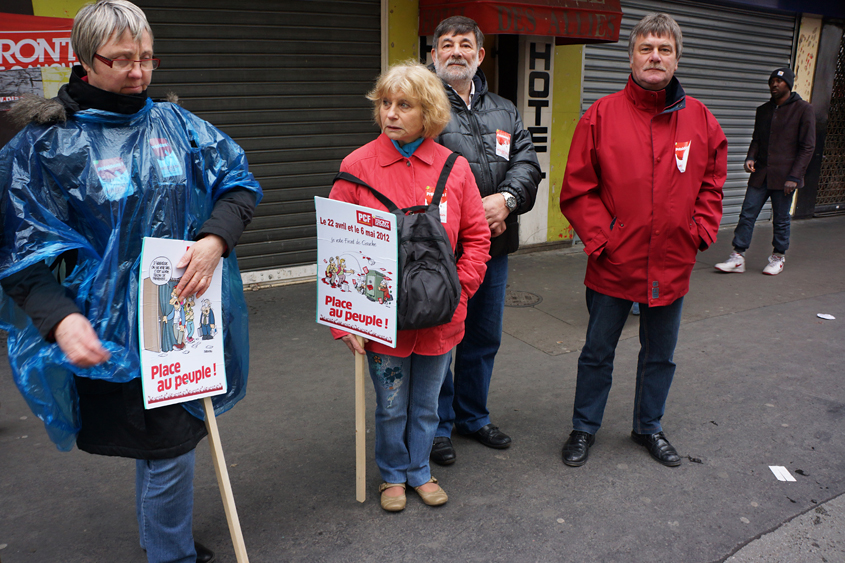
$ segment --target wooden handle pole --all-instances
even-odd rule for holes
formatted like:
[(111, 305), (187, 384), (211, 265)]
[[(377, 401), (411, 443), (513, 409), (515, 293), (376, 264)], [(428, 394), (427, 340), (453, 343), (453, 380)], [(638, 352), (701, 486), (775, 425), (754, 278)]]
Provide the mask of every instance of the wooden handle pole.
[(212, 402), (210, 396), (202, 399), (209, 439), (215, 471), (220, 489), (227, 521), (232, 539), (237, 563), (248, 563), (248, 558), (236, 508), (221, 443)]
[[(356, 443), (356, 501), (363, 503), (366, 499), (366, 446), (365, 409), (365, 385), (366, 355), (355, 353), (355, 421)], [(355, 336), (360, 346), (364, 346), (363, 337)]]

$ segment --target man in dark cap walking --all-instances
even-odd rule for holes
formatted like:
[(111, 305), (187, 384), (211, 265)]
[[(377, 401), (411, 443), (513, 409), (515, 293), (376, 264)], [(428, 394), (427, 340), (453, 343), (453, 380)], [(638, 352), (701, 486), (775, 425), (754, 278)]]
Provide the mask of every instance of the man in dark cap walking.
[(741, 273), (745, 271), (745, 260), (744, 253), (750, 245), (756, 219), (767, 199), (771, 199), (773, 215), (773, 251), (762, 273), (769, 275), (776, 275), (783, 271), (786, 251), (789, 245), (790, 227), (790, 208), (793, 191), (803, 186), (803, 178), (815, 148), (815, 118), (812, 106), (793, 91), (794, 75), (790, 68), (779, 68), (772, 72), (768, 82), (772, 99), (757, 108), (754, 131), (744, 167), (751, 175), (732, 243), (734, 250), (726, 261), (715, 266), (720, 271)]

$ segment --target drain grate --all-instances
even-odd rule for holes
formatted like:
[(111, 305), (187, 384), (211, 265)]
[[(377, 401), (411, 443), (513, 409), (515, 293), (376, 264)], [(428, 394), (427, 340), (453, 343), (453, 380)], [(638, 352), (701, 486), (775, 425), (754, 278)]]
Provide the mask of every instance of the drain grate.
[(505, 301), (505, 306), (522, 308), (527, 307), (532, 307), (542, 302), (542, 298), (538, 295), (529, 292), (506, 290)]

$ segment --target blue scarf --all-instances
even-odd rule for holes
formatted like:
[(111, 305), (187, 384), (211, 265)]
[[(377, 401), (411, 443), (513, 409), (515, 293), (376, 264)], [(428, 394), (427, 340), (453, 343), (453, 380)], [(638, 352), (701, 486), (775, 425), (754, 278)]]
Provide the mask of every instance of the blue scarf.
[(408, 143), (407, 142), (404, 146), (400, 146), (397, 141), (391, 139), (392, 142), (397, 149), (403, 156), (407, 157), (411, 157), (417, 148), (421, 145), (425, 138), (422, 137), (412, 142)]

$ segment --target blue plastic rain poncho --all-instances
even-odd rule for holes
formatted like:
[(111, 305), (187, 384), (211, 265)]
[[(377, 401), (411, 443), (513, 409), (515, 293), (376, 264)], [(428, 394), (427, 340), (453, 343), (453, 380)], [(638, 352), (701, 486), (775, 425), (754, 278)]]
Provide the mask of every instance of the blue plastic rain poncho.
[[(26, 315), (4, 294), (0, 293), (0, 328), (9, 331), (8, 348), (14, 380), (34, 413), (42, 419), (52, 440), (63, 450), (70, 450), (79, 431), (78, 401), (72, 374), (119, 383), (140, 377), (138, 322), (138, 279), (143, 236), (192, 240), (220, 196), (238, 186), (255, 192), (258, 201), (262, 190), (250, 172), (242, 149), (224, 133), (175, 104), (147, 102), (139, 112), (127, 115), (95, 110), (78, 111), (66, 123), (28, 126), (0, 151), (0, 216), (3, 222), (0, 279), (42, 261), (51, 262), (63, 252), (78, 249), (77, 265), (63, 283), (112, 356), (102, 365), (84, 369), (71, 365), (57, 344), (46, 342)], [(225, 359), (229, 392), (213, 398), (216, 413), (226, 411), (245, 395), (248, 367), (247, 307), (234, 251), (224, 260), (222, 292)], [(201, 404), (196, 401), (183, 404), (190, 413), (203, 419)]]

